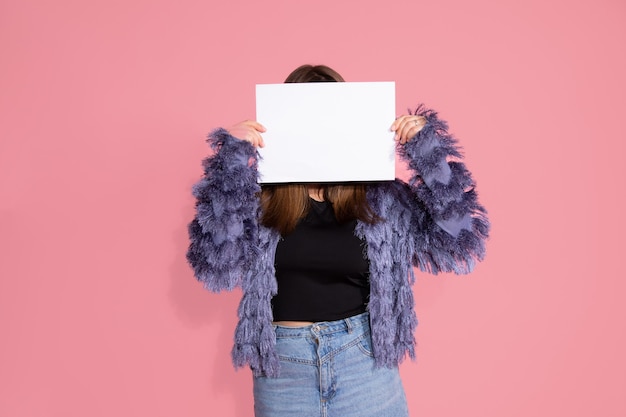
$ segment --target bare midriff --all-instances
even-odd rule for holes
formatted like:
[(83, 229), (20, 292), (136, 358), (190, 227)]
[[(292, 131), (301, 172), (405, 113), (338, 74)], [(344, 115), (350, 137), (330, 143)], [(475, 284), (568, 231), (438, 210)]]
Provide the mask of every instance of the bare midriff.
[(299, 321), (277, 321), (272, 324), (287, 327), (305, 327), (313, 324), (313, 322)]

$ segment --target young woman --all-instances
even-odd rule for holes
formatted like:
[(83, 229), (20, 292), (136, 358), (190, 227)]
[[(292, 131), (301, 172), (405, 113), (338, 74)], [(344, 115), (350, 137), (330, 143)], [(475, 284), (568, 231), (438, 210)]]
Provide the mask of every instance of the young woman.
[[(235, 366), (250, 366), (254, 375), (255, 416), (326, 416), (331, 417), (408, 416), (406, 401), (397, 366), (406, 355), (415, 356), (414, 330), (416, 325), (411, 285), (414, 281), (413, 266), (435, 274), (442, 270), (468, 274), (483, 256), (489, 225), (484, 208), (478, 202), (473, 180), (463, 163), (454, 138), (447, 132), (447, 126), (434, 111), (419, 107), (414, 114), (404, 115), (391, 122), (399, 153), (413, 173), (408, 184), (400, 180), (371, 183), (257, 185), (257, 147), (265, 146), (262, 135), (266, 128), (254, 121), (244, 121), (228, 129), (213, 130), (208, 141), (216, 152), (204, 161), (204, 178), (194, 187), (197, 213), (189, 228), (191, 242), (187, 256), (197, 278), (212, 292), (241, 286), (243, 290), (232, 355)], [(345, 80), (330, 67), (303, 65), (290, 74), (284, 82), (340, 82)]]

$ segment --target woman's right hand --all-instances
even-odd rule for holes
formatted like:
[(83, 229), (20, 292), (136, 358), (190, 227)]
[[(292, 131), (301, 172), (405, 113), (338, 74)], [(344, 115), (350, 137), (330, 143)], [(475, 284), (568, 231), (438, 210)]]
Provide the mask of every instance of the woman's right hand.
[(264, 147), (264, 141), (260, 133), (266, 132), (266, 128), (258, 122), (250, 120), (246, 120), (236, 124), (227, 130), (234, 137), (238, 139), (250, 142), (254, 147)]

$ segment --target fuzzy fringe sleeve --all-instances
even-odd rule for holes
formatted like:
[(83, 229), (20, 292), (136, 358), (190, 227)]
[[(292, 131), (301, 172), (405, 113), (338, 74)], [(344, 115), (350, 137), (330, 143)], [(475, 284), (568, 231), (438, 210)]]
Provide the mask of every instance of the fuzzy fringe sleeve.
[(257, 180), (257, 162), (255, 149), (249, 142), (236, 139), (224, 129), (217, 129), (210, 134), (207, 141), (216, 152), (203, 161), (204, 177), (193, 187), (193, 194), (197, 199), (195, 217), (188, 227), (190, 242), (187, 258), (195, 273), (196, 278), (203, 283), (206, 288), (212, 291), (230, 290), (241, 283), (242, 276), (245, 271), (254, 251), (254, 239), (258, 230), (257, 218), (258, 204), (257, 194), (260, 190)]
[(435, 111), (419, 106), (414, 114), (424, 116), (427, 122), (423, 129), (410, 141), (399, 148), (399, 153), (415, 174), (410, 181), (415, 217), (412, 223), (415, 246), (414, 264), (421, 269), (435, 274), (439, 272), (453, 272), (460, 274), (471, 272), (477, 261), (483, 260), (485, 253), (485, 244), (490, 228), (486, 210), (479, 204), (474, 181), (470, 173), (461, 161), (462, 155), (457, 146), (457, 141), (448, 131), (447, 123), (439, 119)]

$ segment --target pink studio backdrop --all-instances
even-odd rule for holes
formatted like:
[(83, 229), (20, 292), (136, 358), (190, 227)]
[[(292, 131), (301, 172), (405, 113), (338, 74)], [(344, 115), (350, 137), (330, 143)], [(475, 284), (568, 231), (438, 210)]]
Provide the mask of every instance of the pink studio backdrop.
[(415, 416), (588, 416), (623, 417), (626, 413), (626, 349), (623, 256), (623, 171), (626, 55), (626, 3), (614, 0), (578, 1), (518, 1), (474, 0), (367, 2), (323, 0), (313, 3), (292, 1), (83, 1), (3, 0), (0, 11), (0, 417), (145, 416), (252, 416), (251, 380), (249, 370), (233, 371), (229, 356), (239, 292), (214, 295), (203, 290), (186, 264), (187, 226), (194, 212), (190, 188), (201, 174), (200, 160), (209, 152), (203, 140), (209, 129), (254, 117), (254, 84), (279, 82), (300, 63), (327, 63), (351, 81), (396, 81), (398, 110), (424, 102), (440, 111), (462, 143), (494, 225), (486, 261), (469, 277), (419, 275), (415, 290), (418, 314), (418, 360), (401, 365), (411, 412)]

